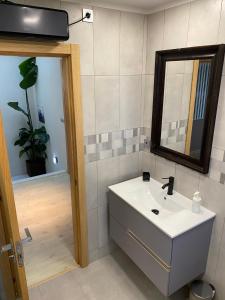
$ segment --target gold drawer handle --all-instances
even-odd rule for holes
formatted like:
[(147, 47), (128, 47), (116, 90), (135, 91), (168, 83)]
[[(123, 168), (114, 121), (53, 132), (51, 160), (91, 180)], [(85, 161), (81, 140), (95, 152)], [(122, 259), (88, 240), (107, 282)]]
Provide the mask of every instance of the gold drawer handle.
[(129, 236), (144, 248), (144, 249), (153, 259), (159, 263), (161, 267), (162, 267), (168, 272), (170, 272), (171, 268), (171, 266), (167, 265), (159, 256), (142, 241), (131, 231), (129, 230), (127, 231)]

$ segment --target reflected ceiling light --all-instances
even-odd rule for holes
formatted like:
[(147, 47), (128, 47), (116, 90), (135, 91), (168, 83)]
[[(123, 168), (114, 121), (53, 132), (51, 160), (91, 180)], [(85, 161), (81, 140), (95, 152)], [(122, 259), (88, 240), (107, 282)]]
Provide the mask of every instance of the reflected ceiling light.
[(40, 17), (38, 16), (34, 16), (32, 17), (25, 17), (23, 18), (23, 22), (27, 24), (36, 24), (40, 21)]

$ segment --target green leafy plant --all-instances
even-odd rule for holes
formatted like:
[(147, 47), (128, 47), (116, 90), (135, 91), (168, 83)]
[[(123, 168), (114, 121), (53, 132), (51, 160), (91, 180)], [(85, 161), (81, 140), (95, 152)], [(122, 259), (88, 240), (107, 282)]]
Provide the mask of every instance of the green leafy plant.
[(36, 58), (32, 57), (22, 62), (19, 66), (19, 71), (23, 78), (19, 85), (25, 91), (26, 105), (26, 111), (20, 107), (18, 102), (8, 102), (8, 105), (15, 110), (23, 114), (27, 119), (27, 123), (28, 127), (19, 129), (18, 139), (15, 141), (14, 145), (22, 148), (18, 156), (22, 157), (25, 153), (30, 161), (35, 161), (41, 159), (47, 159), (47, 152), (46, 154), (47, 147), (46, 145), (49, 140), (49, 136), (44, 125), (39, 128), (34, 128), (31, 114), (29, 101), (28, 96), (28, 89), (33, 86), (34, 86), (37, 80), (38, 76), (38, 67), (36, 63)]

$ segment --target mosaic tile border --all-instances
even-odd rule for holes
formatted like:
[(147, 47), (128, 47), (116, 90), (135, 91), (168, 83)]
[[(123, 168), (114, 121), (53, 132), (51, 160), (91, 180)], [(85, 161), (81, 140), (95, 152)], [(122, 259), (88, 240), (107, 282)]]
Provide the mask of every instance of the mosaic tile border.
[[(84, 147), (85, 159), (86, 163), (123, 155), (131, 153), (144, 151), (146, 152), (150, 152), (150, 143), (151, 129), (146, 127), (141, 127), (137, 128), (127, 129), (93, 135), (85, 136), (84, 139)], [(212, 179), (221, 184), (225, 184), (225, 150), (214, 147), (212, 149), (210, 165), (209, 173), (205, 175)]]
[(178, 121), (169, 122), (165, 123), (162, 128), (161, 144), (164, 146), (171, 145), (175, 145), (178, 143), (182, 143), (185, 141), (187, 124), (187, 120), (176, 120)]
[(143, 129), (139, 128), (133, 128), (131, 129), (127, 129), (110, 132), (87, 136), (84, 137), (84, 148), (85, 158), (86, 162), (91, 162), (122, 155), (140, 151), (140, 135)]

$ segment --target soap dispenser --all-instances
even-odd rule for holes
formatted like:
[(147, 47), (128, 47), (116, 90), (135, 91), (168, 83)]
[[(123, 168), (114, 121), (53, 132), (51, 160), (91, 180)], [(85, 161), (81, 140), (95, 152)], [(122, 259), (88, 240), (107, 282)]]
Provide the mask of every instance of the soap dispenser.
[(196, 213), (200, 213), (201, 206), (201, 202), (202, 200), (200, 194), (200, 192), (198, 191), (196, 191), (193, 196), (192, 207), (192, 212)]

